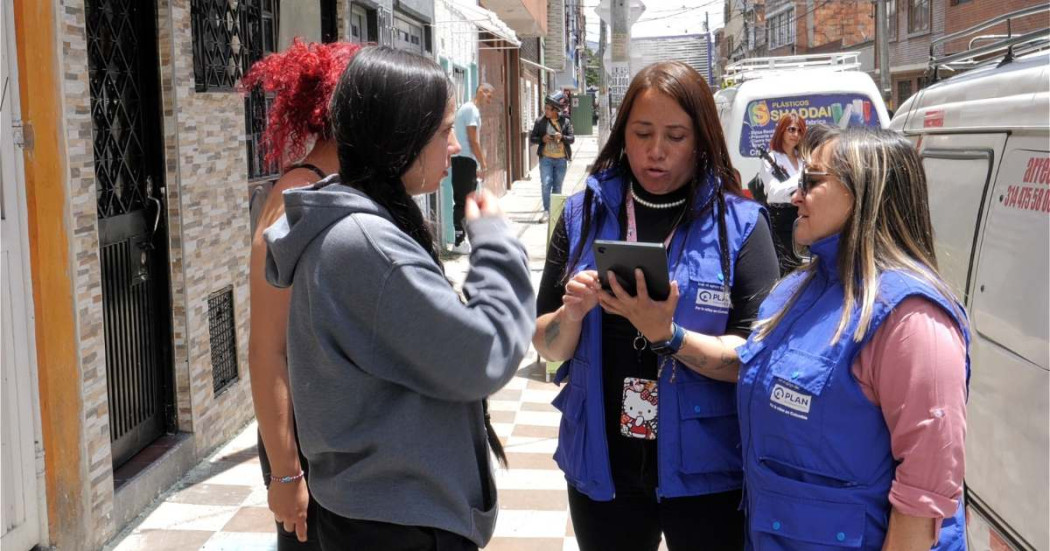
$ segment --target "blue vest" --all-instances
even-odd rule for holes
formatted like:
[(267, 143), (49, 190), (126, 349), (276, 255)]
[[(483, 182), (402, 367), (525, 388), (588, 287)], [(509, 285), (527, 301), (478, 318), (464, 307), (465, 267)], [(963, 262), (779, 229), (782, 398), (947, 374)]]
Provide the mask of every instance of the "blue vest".
[[(706, 378), (680, 364), (673, 369), (664, 369), (658, 383), (658, 498), (699, 495), (739, 489), (742, 483), (739, 429), (736, 414), (735, 385)], [(597, 502), (615, 498), (604, 419), (602, 368), (602, 314), (599, 306), (586, 315), (574, 357), (561, 367), (555, 381), (569, 380), (552, 404), (563, 413), (555, 459), (572, 486)], [(724, 277), (732, 284), (734, 273), (722, 274), (716, 220), (712, 206), (716, 181), (711, 180), (699, 190), (694, 202), (695, 212), (703, 214), (676, 232), (668, 248), (669, 273), (682, 292), (673, 320), (687, 329), (717, 336), (725, 333), (730, 301), (723, 291)], [(624, 193), (624, 180), (613, 170), (588, 178), (587, 185), (595, 194), (591, 222), (597, 226), (597, 239), (618, 240), (622, 234), (618, 218)], [(756, 202), (726, 194), (728, 252), (731, 267), (763, 210)], [(571, 251), (575, 251), (581, 239), (583, 192), (568, 199), (564, 212)], [(569, 268), (572, 273), (596, 268), (589, 240), (596, 238), (592, 230), (578, 264)]]
[[(764, 550), (850, 548), (881, 550), (885, 538), (891, 509), (888, 497), (896, 469), (889, 433), (880, 408), (871, 403), (850, 371), (854, 360), (892, 310), (907, 297), (920, 296), (936, 304), (950, 314), (962, 330), (968, 351), (969, 335), (966, 322), (955, 313), (963, 311), (928, 284), (904, 272), (885, 272), (879, 279), (879, 295), (866, 338), (858, 344), (852, 337), (859, 319), (858, 307), (838, 342), (830, 345), (843, 309), (843, 289), (836, 270), (838, 235), (816, 242), (810, 249), (820, 260), (816, 274), (772, 333), (760, 342), (753, 337), (737, 350), (743, 365), (737, 389), (744, 456), (749, 548)], [(936, 549), (965, 550), (964, 506), (960, 505), (956, 514), (944, 520)], [(782, 308), (802, 282), (802, 274), (795, 273), (774, 290), (760, 308), (759, 319), (767, 319)], [(969, 379), (969, 357), (965, 365)]]

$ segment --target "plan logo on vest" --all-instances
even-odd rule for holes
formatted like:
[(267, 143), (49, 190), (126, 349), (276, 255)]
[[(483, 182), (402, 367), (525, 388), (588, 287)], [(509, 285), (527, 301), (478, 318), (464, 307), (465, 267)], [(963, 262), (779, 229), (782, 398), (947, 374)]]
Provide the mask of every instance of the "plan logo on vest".
[(771, 407), (779, 412), (807, 421), (812, 399), (812, 396), (795, 389), (789, 388), (779, 383), (775, 383), (771, 391), (770, 402)]
[(696, 309), (710, 313), (719, 314), (723, 314), (728, 312), (731, 306), (729, 294), (721, 285), (717, 284), (703, 282), (699, 282), (695, 302)]

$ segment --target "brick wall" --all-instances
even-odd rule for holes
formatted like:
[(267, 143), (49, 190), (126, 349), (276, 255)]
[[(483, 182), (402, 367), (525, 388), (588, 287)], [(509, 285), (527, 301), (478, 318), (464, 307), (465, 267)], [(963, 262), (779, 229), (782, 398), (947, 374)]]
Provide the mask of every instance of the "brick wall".
[[(198, 451), (206, 452), (234, 434), (252, 415), (247, 357), (248, 327), (248, 257), (250, 244), (244, 110), (243, 96), (233, 92), (196, 92), (194, 88), (190, 0), (169, 0), (171, 7), (172, 42), (166, 45), (172, 52), (172, 86), (163, 90), (173, 101), (174, 112), (167, 122), (173, 123), (174, 131), (167, 134), (175, 143), (167, 143), (168, 149), (175, 148), (174, 174), (169, 170), (168, 178), (173, 276), (173, 302), (177, 309), (173, 322), (176, 338), (175, 359), (177, 383), (177, 402), (180, 412), (189, 412), (189, 419), (180, 414), (180, 429), (194, 432)], [(239, 379), (218, 396), (213, 394), (207, 299), (213, 293), (231, 285), (234, 291)]]
[[(1047, 0), (998, 0), (994, 2), (983, 0), (970, 0), (953, 6), (953, 0), (948, 0), (944, 31), (947, 35), (960, 31), (998, 16), (1025, 8), (1045, 4)], [(1049, 21), (1047, 11), (1011, 21), (1011, 32), (1016, 35), (1047, 27)], [(966, 49), (971, 38), (978, 35), (1007, 34), (1007, 25), (1003, 23), (978, 32), (973, 35), (946, 43), (945, 52), (957, 52)]]
[(548, 21), (548, 30), (544, 45), (545, 61), (546, 66), (556, 70), (564, 69), (566, 61), (565, 51), (566, 47), (565, 24), (565, 0), (549, 0), (547, 13)]
[(949, 0), (930, 0), (932, 9), (931, 31), (909, 34), (908, 27), (909, 0), (897, 0), (897, 22), (890, 22), (897, 25), (897, 39), (890, 42), (890, 50), (891, 70), (907, 65), (924, 64), (929, 60), (929, 48), (931, 39), (944, 35), (946, 6)]

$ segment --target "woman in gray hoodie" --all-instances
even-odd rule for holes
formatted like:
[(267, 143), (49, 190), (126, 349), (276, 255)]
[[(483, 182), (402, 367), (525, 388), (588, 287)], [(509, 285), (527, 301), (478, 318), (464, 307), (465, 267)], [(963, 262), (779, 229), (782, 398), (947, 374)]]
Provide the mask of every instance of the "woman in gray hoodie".
[(467, 231), (474, 247), (461, 299), (445, 277), (432, 236), (412, 196), (435, 192), (448, 169), (450, 156), (459, 150), (452, 131), (454, 102), (451, 81), (434, 61), (385, 47), (362, 48), (343, 73), (330, 104), (341, 171), (312, 187), (284, 192), (286, 215), (266, 231), (268, 280), (276, 286), (292, 286), (288, 333), (289, 375), (301, 447), (311, 466), (310, 491), (320, 506), (317, 523), (323, 549), (477, 549), (492, 537), (497, 507), (489, 448), (503, 454), (487, 420), (483, 400), (511, 380), (529, 345), (534, 329), (534, 296), (523, 246), (513, 237), (494, 196), (484, 191), (466, 203)]

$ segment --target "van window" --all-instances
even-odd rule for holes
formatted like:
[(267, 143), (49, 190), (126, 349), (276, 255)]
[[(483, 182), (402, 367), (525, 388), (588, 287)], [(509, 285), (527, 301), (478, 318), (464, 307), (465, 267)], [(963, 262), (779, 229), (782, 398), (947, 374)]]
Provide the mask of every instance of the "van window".
[(924, 168), (927, 179), (930, 215), (934, 233), (935, 247), (940, 273), (960, 298), (965, 297), (969, 282), (969, 273), (976, 237), (978, 221), (985, 189), (990, 175), (994, 152), (990, 149), (977, 148), (968, 150), (950, 149), (935, 149), (928, 146), (922, 153)]
[(1047, 313), (1050, 308), (1050, 287), (1046, 284), (1050, 269), (1050, 152), (1016, 149), (1005, 155), (989, 201), (988, 219), (981, 242), (971, 315), (979, 332), (1007, 349), (1044, 369), (1048, 367), (1047, 337), (1050, 327)]
[(793, 113), (801, 116), (807, 124), (822, 123), (843, 127), (863, 125), (877, 127), (881, 125), (877, 111), (870, 98), (862, 94), (809, 94), (754, 100), (748, 103), (742, 124), (739, 148), (741, 156), (758, 157), (758, 147), (768, 148), (777, 124), (782, 116)]

